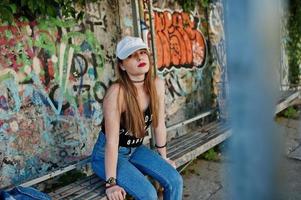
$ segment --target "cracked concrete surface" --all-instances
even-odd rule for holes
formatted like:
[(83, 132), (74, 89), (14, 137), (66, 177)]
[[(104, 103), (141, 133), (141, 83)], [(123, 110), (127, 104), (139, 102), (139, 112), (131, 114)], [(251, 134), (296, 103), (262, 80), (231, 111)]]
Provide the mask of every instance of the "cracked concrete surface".
[[(196, 159), (190, 166), (186, 168), (183, 174), (184, 183), (183, 200), (222, 200), (227, 199), (228, 191), (225, 177), (227, 174), (227, 167), (230, 163), (228, 159), (225, 159), (225, 156), (222, 151), (222, 155), (220, 161), (208, 161), (201, 159)], [(301, 200), (301, 134), (301, 120), (276, 119), (278, 126), (283, 136), (282, 140), (284, 147), (285, 155), (282, 161), (283, 167), (281, 172), (282, 178), (280, 182), (281, 186), (282, 196), (278, 199), (289, 200)]]
[(225, 186), (224, 181), (224, 176), (223, 176), (225, 168), (225, 161), (208, 161), (201, 159), (197, 159), (187, 168), (183, 174), (184, 184), (184, 193), (183, 199), (190, 200), (194, 200), (221, 199), (225, 199), (223, 195), (224, 195)]

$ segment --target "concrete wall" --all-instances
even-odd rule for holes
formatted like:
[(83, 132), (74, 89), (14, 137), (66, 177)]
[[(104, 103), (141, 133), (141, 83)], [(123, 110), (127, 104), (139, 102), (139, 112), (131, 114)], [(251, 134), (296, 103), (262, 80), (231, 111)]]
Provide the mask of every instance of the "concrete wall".
[(227, 107), (228, 91), (228, 85), (227, 68), (225, 35), (224, 26), (224, 8), (222, 2), (218, 0), (214, 1), (210, 4), (208, 9), (209, 33), (210, 52), (212, 56), (212, 62), (211, 66), (213, 69), (213, 94), (218, 98), (215, 98), (214, 103), (218, 106), (219, 110), (219, 117), (223, 119), (227, 119), (228, 117)]
[[(220, 1), (214, 1), (206, 8), (198, 3), (192, 12), (188, 13), (183, 12), (180, 6), (174, 1), (166, 1), (156, 1), (153, 5), (153, 19), (155, 38), (155, 46), (157, 58), (157, 66), (158, 74), (164, 78), (167, 86), (166, 95), (166, 106), (167, 126), (171, 125), (184, 120), (195, 116), (205, 110), (215, 107), (219, 104), (221, 117), (225, 118), (227, 114), (225, 113), (226, 101), (226, 74), (225, 37), (224, 32), (223, 7)], [(151, 35), (150, 24), (150, 16), (147, 1), (140, 0), (141, 31), (142, 36), (150, 42)], [(190, 130), (180, 129), (174, 133), (170, 133), (169, 136), (176, 135), (180, 135)]]
[(279, 73), (280, 73), (280, 89), (284, 91), (288, 90), (290, 85), (289, 78), (289, 68), (287, 48), (286, 48), (289, 36), (288, 33), (287, 25), (288, 21), (288, 11), (284, 8), (286, 7), (282, 7), (278, 10), (280, 10), (281, 18), (281, 22), (280, 26), (281, 30), (280, 29), (281, 49), (281, 57)]
[[(97, 3), (86, 5), (86, 18), (80, 23), (58, 19), (45, 21), (39, 20), (32, 22), (19, 22), (14, 26), (0, 25), (0, 32), (0, 181), (0, 187), (12, 184), (17, 184), (75, 162), (89, 155), (96, 140), (103, 115), (101, 105), (105, 91), (115, 78), (114, 68), (116, 43), (122, 35), (133, 35), (136, 24), (133, 20), (132, 2), (136, 2), (140, 24), (142, 36), (150, 41), (149, 26), (147, 6), (144, 1), (101, 1)], [(213, 90), (218, 97), (225, 68), (224, 37), (222, 30), (222, 4), (214, 3), (212, 8), (206, 10), (199, 5), (192, 14), (183, 13), (177, 4), (161, 1), (153, 5), (156, 37), (156, 44), (158, 51), (158, 73), (166, 80), (166, 101), (167, 125), (190, 118), (217, 104), (212, 96)], [(184, 129), (179, 131), (173, 134), (183, 134), (188, 131)]]

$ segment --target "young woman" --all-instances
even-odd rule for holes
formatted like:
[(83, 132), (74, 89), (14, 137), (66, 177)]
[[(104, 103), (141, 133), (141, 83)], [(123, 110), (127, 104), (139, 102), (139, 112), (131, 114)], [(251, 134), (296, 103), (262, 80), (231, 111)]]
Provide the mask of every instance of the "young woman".
[[(164, 200), (177, 200), (182, 199), (182, 191), (183, 183), (182, 178), (175, 168), (175, 163), (166, 157), (166, 133), (164, 109), (164, 94), (165, 96), (164, 82), (159, 78), (154, 76), (153, 69), (150, 65), (150, 56), (146, 45), (141, 38), (126, 36), (118, 43), (116, 53), (118, 62), (117, 67), (118, 81), (110, 87), (107, 92), (103, 103), (104, 119), (102, 124), (102, 128), (92, 154), (92, 168), (98, 176), (106, 181), (106, 194), (109, 200), (123, 200), (127, 192), (137, 200), (156, 200), (158, 199), (156, 190), (145, 176), (148, 175), (158, 181), (164, 189), (163, 196)], [(157, 152), (151, 150), (143, 145), (143, 139), (147, 130), (151, 125), (154, 129)]]

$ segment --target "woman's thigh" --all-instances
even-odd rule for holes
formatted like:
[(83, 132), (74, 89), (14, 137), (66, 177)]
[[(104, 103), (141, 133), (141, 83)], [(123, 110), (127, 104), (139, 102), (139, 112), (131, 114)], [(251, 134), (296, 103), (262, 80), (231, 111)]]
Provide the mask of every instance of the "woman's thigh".
[(131, 156), (129, 161), (134, 165), (143, 173), (149, 175), (155, 179), (160, 182), (160, 184), (164, 187), (169, 187), (174, 184), (177, 183), (181, 183), (182, 179), (181, 176), (175, 168), (173, 167), (166, 161), (157, 153), (150, 149), (144, 146), (139, 146)]

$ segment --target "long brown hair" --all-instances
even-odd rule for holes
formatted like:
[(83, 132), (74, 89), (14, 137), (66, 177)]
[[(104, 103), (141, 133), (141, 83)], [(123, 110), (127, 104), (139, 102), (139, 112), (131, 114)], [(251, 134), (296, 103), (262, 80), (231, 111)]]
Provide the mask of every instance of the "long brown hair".
[[(137, 90), (135, 86), (128, 76), (127, 72), (122, 70), (120, 66), (123, 60), (117, 59), (117, 78), (118, 76), (117, 82), (123, 90), (125, 106), (126, 106), (125, 119), (125, 124), (128, 130), (137, 138), (141, 138), (145, 136), (145, 129), (144, 131), (145, 124), (143, 111), (140, 109), (137, 97)], [(152, 116), (152, 123), (155, 128), (158, 124), (158, 97), (156, 88), (155, 83), (155, 77), (154, 70), (152, 66), (149, 53), (148, 54), (148, 58), (150, 61), (150, 65), (149, 70), (145, 76), (144, 87), (145, 91), (149, 94), (150, 98), (150, 108)]]

